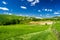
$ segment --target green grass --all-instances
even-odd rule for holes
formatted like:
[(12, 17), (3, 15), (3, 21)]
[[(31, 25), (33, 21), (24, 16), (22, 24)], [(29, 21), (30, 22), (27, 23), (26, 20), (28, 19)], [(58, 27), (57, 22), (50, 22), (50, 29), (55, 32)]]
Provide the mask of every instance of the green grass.
[[(32, 18), (34, 21), (34, 17), (25, 17), (21, 16), (11, 15), (7, 15), (3, 14), (5, 15), (1, 14), (0, 15), (0, 25), (1, 23), (0, 28), (0, 40), (60, 40), (59, 37), (60, 39), (60, 21), (58, 21), (53, 18), (52, 19), (53, 21), (54, 19), (56, 23), (52, 25), (40, 25), (25, 23), (33, 20), (30, 19)], [(12, 20), (18, 20), (16, 19), (21, 20), (19, 21), (25, 24), (19, 24), (11, 25), (13, 24), (9, 25), (4, 25), (4, 26), (1, 24), (5, 24), (7, 22), (14, 22)], [(41, 19), (41, 22), (43, 20), (47, 21), (47, 19), (45, 20), (46, 19)], [(57, 17), (58, 19), (60, 18), (58, 17)], [(20, 21), (23, 20), (24, 19), (24, 21)], [(49, 19), (51, 20), (50, 17)], [(29, 19), (28, 20), (28, 18), (29, 18)], [(40, 19), (39, 18), (39, 20), (40, 20)], [(18, 21), (16, 21), (16, 22), (17, 22)], [(57, 33), (58, 33), (58, 34), (57, 35)]]
[(60, 21), (57, 21), (56, 24), (52, 25), (54, 26), (56, 30), (60, 32)]
[(57, 40), (56, 35), (52, 32), (50, 28), (52, 26), (50, 25), (37, 25), (25, 24), (17, 24), (15, 25), (10, 25), (4, 26), (0, 26), (0, 40)]

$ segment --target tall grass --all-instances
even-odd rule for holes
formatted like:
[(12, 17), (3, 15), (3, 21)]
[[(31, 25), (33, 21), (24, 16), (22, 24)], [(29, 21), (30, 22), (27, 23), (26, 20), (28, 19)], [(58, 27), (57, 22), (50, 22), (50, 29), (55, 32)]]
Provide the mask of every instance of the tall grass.
[(49, 28), (48, 27), (48, 26), (35, 25), (26, 25), (19, 24), (15, 25), (11, 25), (5, 26), (0, 26), (0, 40), (3, 40), (8, 39), (12, 37), (16, 38), (16, 36), (20, 36), (25, 34), (29, 34), (30, 33), (43, 31)]

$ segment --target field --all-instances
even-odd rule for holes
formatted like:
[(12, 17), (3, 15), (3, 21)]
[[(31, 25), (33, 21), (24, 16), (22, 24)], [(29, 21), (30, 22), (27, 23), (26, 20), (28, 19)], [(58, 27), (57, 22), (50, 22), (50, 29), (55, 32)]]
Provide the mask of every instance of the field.
[(4, 26), (0, 26), (0, 40), (58, 40), (57, 36), (56, 35), (53, 31), (52, 29), (52, 25), (37, 25), (25, 24), (17, 24), (15, 25), (10, 25)]
[[(12, 15), (0, 15), (0, 40), (60, 40), (60, 17), (56, 17), (50, 18), (39, 19), (32, 17), (25, 17)], [(56, 18), (58, 19), (53, 19)]]

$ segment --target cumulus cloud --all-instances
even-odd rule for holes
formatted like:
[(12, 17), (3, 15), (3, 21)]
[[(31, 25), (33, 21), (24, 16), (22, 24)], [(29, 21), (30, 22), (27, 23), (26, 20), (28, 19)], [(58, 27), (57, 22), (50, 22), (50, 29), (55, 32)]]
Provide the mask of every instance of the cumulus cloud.
[(12, 13), (7, 13), (10, 15), (12, 15)]
[(5, 7), (0, 7), (0, 10), (4, 10), (8, 11), (9, 9)]
[(31, 6), (33, 6), (37, 3), (39, 3), (39, 0), (35, 0), (35, 1), (31, 3)]
[(3, 4), (8, 4), (4, 1), (2, 1)]
[(52, 12), (54, 10), (50, 9), (43, 9), (43, 11)]
[(38, 10), (38, 12), (41, 12), (41, 10)]
[(33, 2), (35, 0), (26, 0), (29, 2)]
[(26, 1), (31, 2), (31, 6), (35, 6), (35, 4), (41, 2), (38, 0), (28, 0)]
[(48, 11), (48, 9), (44, 9), (44, 11)]
[(48, 11), (52, 12), (52, 9), (48, 9)]
[(54, 12), (54, 14), (60, 14), (59, 12)]
[(19, 6), (23, 9), (27, 9), (27, 7), (23, 6)]

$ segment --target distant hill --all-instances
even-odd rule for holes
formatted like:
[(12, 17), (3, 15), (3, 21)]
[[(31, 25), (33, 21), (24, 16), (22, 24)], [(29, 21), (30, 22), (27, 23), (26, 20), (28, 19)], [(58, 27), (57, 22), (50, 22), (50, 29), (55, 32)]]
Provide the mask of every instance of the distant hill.
[(56, 18), (60, 19), (60, 16), (56, 16), (52, 18)]
[(15, 24), (22, 23), (26, 23), (30, 21), (34, 21), (39, 20), (34, 17), (30, 17), (22, 16), (12, 15), (0, 14), (0, 25), (6, 25)]
[(22, 16), (12, 15), (0, 14), (0, 25), (5, 25), (16, 24), (20, 24), (29, 23), (31, 21), (45, 21), (49, 20), (53, 21), (56, 20), (60, 20), (60, 17), (56, 16), (56, 17), (49, 18), (45, 18), (41, 19), (39, 18), (26, 16)]

